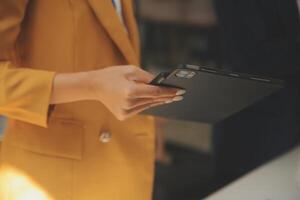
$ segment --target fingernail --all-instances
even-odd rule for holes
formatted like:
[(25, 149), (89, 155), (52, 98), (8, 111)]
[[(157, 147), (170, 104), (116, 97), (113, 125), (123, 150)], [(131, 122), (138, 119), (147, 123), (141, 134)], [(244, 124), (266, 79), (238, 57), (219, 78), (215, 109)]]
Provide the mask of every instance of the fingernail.
[(163, 103), (157, 103), (159, 104), (154, 104), (150, 105), (150, 107), (154, 107), (159, 106), (165, 104)]
[(178, 96), (185, 94), (187, 92), (184, 90), (178, 90), (176, 93), (177, 97)]
[(179, 101), (183, 100), (183, 97), (181, 96), (176, 96), (178, 97), (174, 97), (173, 100), (174, 101)]
[(173, 100), (169, 100), (164, 102), (167, 104), (169, 104), (173, 102)]

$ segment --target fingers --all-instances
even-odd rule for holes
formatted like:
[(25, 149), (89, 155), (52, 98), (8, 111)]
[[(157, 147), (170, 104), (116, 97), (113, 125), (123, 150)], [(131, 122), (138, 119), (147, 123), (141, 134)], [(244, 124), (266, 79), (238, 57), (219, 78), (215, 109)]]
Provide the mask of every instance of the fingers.
[(131, 117), (141, 112), (150, 108), (166, 104), (165, 102), (157, 102), (153, 104), (154, 103), (152, 103), (140, 106), (137, 107), (131, 110), (127, 111), (125, 115), (126, 115), (126, 119), (127, 118)]
[(184, 98), (181, 96), (177, 96), (175, 97), (171, 97), (153, 98), (142, 98), (132, 99), (128, 100), (128, 101), (125, 105), (123, 109), (128, 110), (130, 110), (135, 108), (141, 106), (149, 104), (154, 104), (160, 102), (171, 103), (175, 101), (180, 101)]
[(183, 95), (186, 91), (174, 88), (163, 87), (150, 85), (147, 83), (149, 83), (154, 79), (153, 75), (139, 68), (135, 67), (130, 74), (128, 74), (127, 78), (133, 81), (140, 82), (141, 83), (136, 83), (134, 87), (129, 91), (129, 96), (132, 98), (155, 98), (170, 97), (174, 96)]
[(155, 76), (148, 72), (141, 69), (137, 67), (136, 66), (132, 73), (128, 75), (128, 79), (133, 81), (145, 83), (150, 83), (155, 77)]
[(130, 109), (123, 109), (122, 114), (117, 117), (118, 119), (122, 121), (128, 118), (141, 112), (150, 108), (166, 104), (172, 103), (174, 102), (183, 100), (183, 97), (181, 96), (177, 96), (170, 100), (165, 100), (170, 98), (162, 98), (161, 101), (154, 101), (150, 103), (144, 103), (140, 105), (134, 107)]
[(185, 94), (185, 90), (178, 89), (174, 88), (163, 87), (155, 86), (144, 84), (138, 84), (131, 90), (131, 94), (129, 94), (130, 98), (158, 98), (169, 97), (173, 97)]

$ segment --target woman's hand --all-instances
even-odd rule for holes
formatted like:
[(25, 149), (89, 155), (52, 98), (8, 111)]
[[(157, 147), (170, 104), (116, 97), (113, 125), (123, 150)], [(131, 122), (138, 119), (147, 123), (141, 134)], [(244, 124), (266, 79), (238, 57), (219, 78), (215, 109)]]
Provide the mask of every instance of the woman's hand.
[(117, 66), (113, 67), (110, 67), (100, 70), (90, 72), (90, 76), (89, 85), (90, 95), (93, 99), (101, 101), (119, 120), (124, 120), (129, 117), (149, 108), (167, 103), (171, 103), (174, 101), (179, 101), (183, 99), (182, 95), (186, 92), (185, 91), (173, 88), (170, 88), (154, 86), (148, 84), (154, 77), (153, 75), (135, 66)]
[(183, 99), (182, 95), (186, 92), (185, 91), (173, 88), (169, 88), (154, 86), (148, 84), (154, 77), (149, 73), (135, 66), (115, 66), (93, 71), (64, 74), (57, 74), (54, 79), (52, 96), (51, 99), (51, 104), (65, 103), (83, 100), (97, 100), (101, 102), (120, 120), (124, 120), (131, 116), (149, 108), (167, 103), (171, 103), (174, 101), (179, 101)]

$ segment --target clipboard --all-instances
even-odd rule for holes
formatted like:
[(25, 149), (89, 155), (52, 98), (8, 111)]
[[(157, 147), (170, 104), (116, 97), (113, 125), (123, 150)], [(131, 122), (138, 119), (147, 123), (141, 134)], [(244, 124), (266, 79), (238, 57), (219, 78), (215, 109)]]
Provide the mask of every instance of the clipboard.
[(281, 80), (246, 74), (202, 66), (190, 65), (183, 65), (171, 72), (159, 74), (150, 84), (160, 86), (181, 88), (186, 90), (183, 101), (168, 104), (152, 108), (143, 112), (144, 115), (152, 115), (172, 119), (191, 121), (209, 123), (213, 124), (225, 119), (270, 95), (275, 93), (284, 88), (285, 83)]

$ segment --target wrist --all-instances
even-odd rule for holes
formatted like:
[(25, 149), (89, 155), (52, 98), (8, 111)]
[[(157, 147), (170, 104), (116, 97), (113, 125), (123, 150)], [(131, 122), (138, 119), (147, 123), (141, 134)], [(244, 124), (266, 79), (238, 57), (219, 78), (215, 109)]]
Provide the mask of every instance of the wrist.
[(79, 73), (77, 79), (79, 89), (80, 87), (80, 92), (84, 95), (87, 100), (95, 100), (97, 99), (95, 82), (95, 78), (94, 71), (90, 71), (86, 72), (83, 72)]

